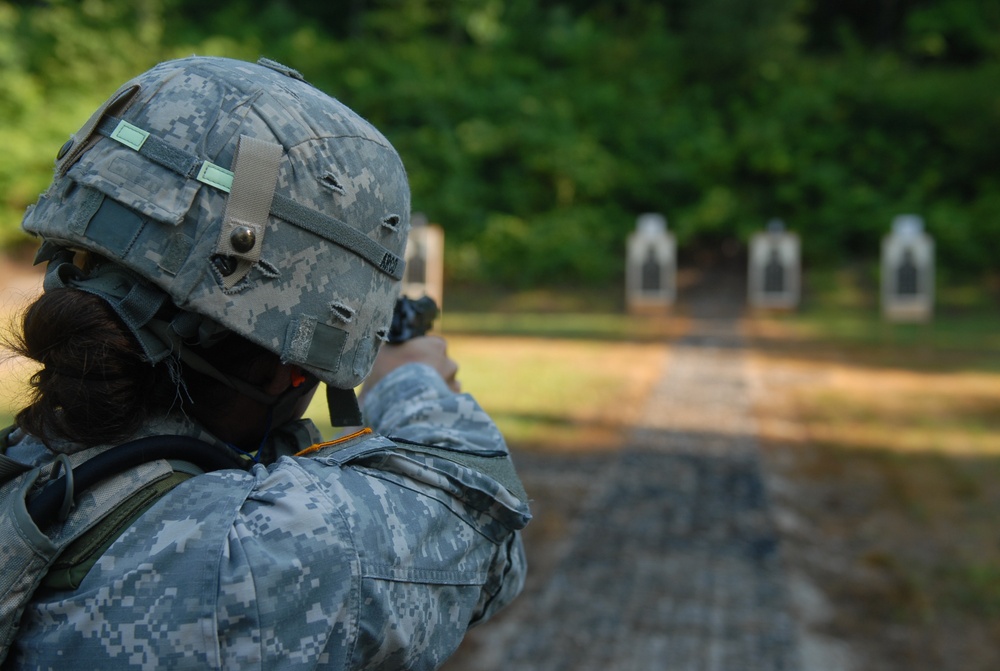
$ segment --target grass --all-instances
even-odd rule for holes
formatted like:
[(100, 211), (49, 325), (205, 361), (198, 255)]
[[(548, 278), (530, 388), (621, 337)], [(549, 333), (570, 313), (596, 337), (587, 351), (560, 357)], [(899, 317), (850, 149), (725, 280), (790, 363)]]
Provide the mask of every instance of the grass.
[(1000, 375), (988, 373), (951, 372), (947, 373), (917, 373), (897, 370), (875, 371), (853, 368), (846, 364), (837, 369), (824, 385), (802, 395), (799, 400), (799, 419), (809, 427), (810, 435), (821, 442), (853, 445), (858, 448), (880, 448), (891, 446), (894, 451), (905, 452), (921, 451), (954, 454), (987, 454), (1000, 449)]
[(442, 331), (450, 335), (513, 336), (550, 339), (581, 340), (604, 342), (661, 342), (682, 329), (683, 319), (665, 317), (655, 318), (611, 313), (461, 313), (447, 312), (441, 318)]
[(870, 273), (858, 268), (812, 271), (805, 280), (806, 290), (802, 309), (797, 313), (769, 315), (757, 324), (757, 335), (762, 346), (772, 339), (786, 347), (802, 344), (820, 344), (834, 345), (843, 352), (859, 358), (873, 358), (881, 362), (903, 362), (910, 366), (946, 365), (951, 359), (960, 358), (963, 365), (991, 369), (1000, 368), (1000, 302), (993, 282), (941, 283), (936, 296), (935, 316), (927, 323), (891, 323), (882, 318), (879, 309), (878, 287)]
[(472, 393), (494, 418), (510, 442), (525, 448), (575, 450), (616, 449), (642, 407), (644, 399), (662, 371), (668, 353), (661, 345), (646, 343), (506, 337), (460, 336), (450, 338), (450, 351), (462, 367), (460, 374), (464, 389)]
[[(522, 449), (583, 450), (617, 449), (642, 406), (643, 401), (663, 368), (668, 352), (660, 344), (622, 339), (609, 341), (603, 339), (512, 336), (481, 332), (448, 334), (449, 353), (460, 365), (459, 378), (465, 391), (472, 393), (494, 419), (510, 443)], [(333, 431), (326, 418), (324, 394), (318, 393), (308, 413), (327, 436)]]

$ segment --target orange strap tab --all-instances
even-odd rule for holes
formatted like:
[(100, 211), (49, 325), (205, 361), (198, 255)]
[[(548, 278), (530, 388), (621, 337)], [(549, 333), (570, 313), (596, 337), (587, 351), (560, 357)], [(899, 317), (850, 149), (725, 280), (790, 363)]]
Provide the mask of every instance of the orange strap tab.
[(341, 444), (364, 435), (373, 433), (372, 429), (367, 427), (356, 432), (334, 440), (320, 443), (311, 446), (292, 456), (304, 456), (335, 445)]

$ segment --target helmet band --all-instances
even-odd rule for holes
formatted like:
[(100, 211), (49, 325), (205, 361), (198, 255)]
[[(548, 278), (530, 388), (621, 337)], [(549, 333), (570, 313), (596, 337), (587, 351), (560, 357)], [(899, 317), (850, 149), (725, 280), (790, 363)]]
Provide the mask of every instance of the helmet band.
[(224, 219), (215, 253), (231, 257), (237, 260), (236, 269), (223, 277), (225, 289), (232, 289), (250, 270), (259, 261), (269, 214), (269, 208), (273, 197), (283, 150), (279, 144), (241, 135), (233, 161), (233, 184), (227, 201)]
[[(345, 223), (299, 204), (289, 198), (274, 194), (270, 204), (270, 214), (289, 223), (318, 235), (350, 251), (395, 280), (402, 280), (405, 263), (403, 259), (359, 231)], [(97, 132), (106, 137), (111, 138), (136, 151), (143, 157), (190, 179), (197, 179), (201, 173), (216, 175), (235, 174), (176, 148), (150, 133), (141, 143), (123, 142), (114, 136), (121, 120), (114, 117), (107, 117), (97, 126)], [(220, 190), (229, 192), (231, 187), (222, 179), (211, 181), (201, 180)], [(131, 127), (144, 132), (136, 126)], [(138, 150), (132, 144), (138, 144)], [(212, 166), (206, 171), (206, 165)]]

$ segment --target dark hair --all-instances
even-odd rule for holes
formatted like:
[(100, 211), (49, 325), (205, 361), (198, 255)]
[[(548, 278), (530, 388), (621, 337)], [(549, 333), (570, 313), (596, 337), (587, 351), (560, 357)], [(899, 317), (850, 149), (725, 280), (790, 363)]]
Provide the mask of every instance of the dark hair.
[(17, 414), (16, 421), (21, 428), (47, 442), (54, 437), (88, 445), (124, 440), (135, 432), (153, 409), (172, 398), (167, 369), (144, 362), (138, 343), (106, 302), (98, 297), (75, 289), (61, 288), (42, 294), (23, 314), (21, 333), (13, 335), (12, 350), (43, 365), (30, 379), (31, 403)]
[[(131, 438), (144, 423), (174, 406), (194, 410), (196, 415), (222, 410), (234, 395), (227, 386), (207, 376), (183, 368), (184, 390), (180, 390), (167, 364), (152, 365), (145, 359), (137, 340), (104, 299), (76, 289), (62, 288), (44, 293), (24, 312), (21, 331), (10, 337), (9, 347), (15, 352), (42, 364), (43, 368), (30, 378), (31, 402), (15, 416), (20, 428), (48, 443), (52, 438), (63, 439), (86, 446), (120, 442)], [(278, 362), (277, 357), (233, 334), (211, 350), (199, 350), (199, 354), (224, 371), (258, 385)]]

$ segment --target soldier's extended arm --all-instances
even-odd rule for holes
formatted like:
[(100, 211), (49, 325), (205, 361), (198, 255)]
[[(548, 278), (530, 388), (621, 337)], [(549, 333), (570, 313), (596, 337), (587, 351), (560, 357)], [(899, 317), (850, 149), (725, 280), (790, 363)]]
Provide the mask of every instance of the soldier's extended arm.
[[(487, 618), (514, 598), (522, 589), (526, 566), (521, 538), (517, 532), (530, 518), (526, 494), (513, 466), (503, 437), (493, 421), (470, 395), (455, 393), (442, 376), (431, 365), (415, 363), (395, 368), (362, 396), (365, 417), (375, 431), (391, 438), (402, 448), (415, 452), (409, 459), (418, 459), (454, 488), (453, 494), (462, 497), (475, 490), (489, 495), (481, 501), (492, 501), (488, 514), (510, 530), (510, 536), (497, 548), (489, 582), (473, 622)], [(382, 465), (394, 469), (391, 458)]]

